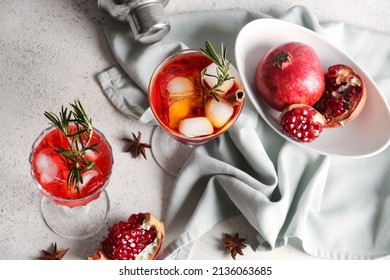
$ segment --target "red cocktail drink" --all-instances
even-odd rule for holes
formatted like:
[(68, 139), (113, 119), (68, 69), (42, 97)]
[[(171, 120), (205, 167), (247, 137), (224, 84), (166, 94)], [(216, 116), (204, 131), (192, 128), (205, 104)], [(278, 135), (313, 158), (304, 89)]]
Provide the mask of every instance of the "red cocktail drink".
[(32, 169), (33, 176), (43, 194), (57, 204), (72, 207), (85, 205), (98, 198), (108, 182), (110, 177), (113, 161), (111, 147), (103, 135), (94, 128), (92, 137), (89, 143), (91, 145), (98, 143), (99, 153), (91, 150), (85, 154), (85, 159), (95, 162), (96, 168), (83, 172), (82, 176), (83, 180), (79, 187), (79, 190), (68, 186), (67, 179), (70, 171), (63, 158), (57, 152), (59, 148), (66, 149), (70, 148), (68, 140), (62, 132), (55, 128), (49, 128), (42, 132), (34, 144), (30, 160)]
[(153, 113), (164, 130), (175, 139), (181, 142), (192, 144), (202, 144), (216, 137), (228, 129), (235, 121), (241, 112), (244, 102), (244, 91), (237, 72), (230, 64), (230, 78), (217, 87), (219, 88), (214, 91), (214, 95), (210, 93), (212, 88), (217, 88), (216, 83), (216, 77), (219, 70), (212, 60), (199, 51), (189, 49), (177, 53), (164, 60), (157, 68), (154, 72), (149, 85), (149, 102)]

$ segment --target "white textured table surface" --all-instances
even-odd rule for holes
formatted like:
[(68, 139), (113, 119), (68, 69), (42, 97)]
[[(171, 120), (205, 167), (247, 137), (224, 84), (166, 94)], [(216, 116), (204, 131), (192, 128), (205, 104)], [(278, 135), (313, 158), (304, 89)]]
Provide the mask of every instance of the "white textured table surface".
[[(125, 144), (121, 138), (139, 130), (143, 133), (143, 140), (148, 141), (151, 134), (151, 128), (143, 126), (120, 115), (104, 96), (95, 78), (96, 74), (117, 64), (113, 57), (101, 28), (106, 16), (97, 8), (96, 1), (80, 0), (54, 0), (14, 1), (0, 0), (0, 132), (0, 259), (34, 259), (40, 255), (40, 250), (49, 248), (54, 241), (61, 248), (71, 248), (64, 259), (84, 259), (93, 253), (106, 231), (86, 240), (77, 241), (61, 238), (47, 228), (39, 213), (40, 195), (32, 180), (28, 161), (31, 145), (40, 131), (48, 125), (43, 115), (43, 111), (59, 111), (61, 105), (80, 98), (98, 128), (105, 133), (112, 145), (115, 161), (112, 177), (107, 190), (111, 200), (111, 210), (107, 225), (119, 219), (126, 219), (132, 212), (153, 212), (157, 217), (163, 216), (174, 179), (159, 168), (148, 151), (148, 161), (141, 158), (135, 159), (123, 151)], [(292, 6), (298, 4), (306, 6), (316, 14), (320, 22), (339, 21), (390, 33), (390, 22), (389, 18), (390, 2), (386, 0), (368, 1), (352, 0), (308, 1), (281, 0), (277, 1), (238, 0), (171, 0), (166, 8), (169, 14), (201, 10), (246, 9), (267, 13), (273, 16), (279, 16)], [(191, 259), (230, 259), (229, 255), (224, 252), (219, 241), (223, 232), (230, 232), (239, 226), (243, 236), (248, 226), (234, 218), (218, 225), (197, 242), (191, 255)], [(299, 241), (293, 239), (288, 246), (266, 253), (256, 253), (247, 248), (242, 259), (290, 259), (311, 258), (302, 251)]]

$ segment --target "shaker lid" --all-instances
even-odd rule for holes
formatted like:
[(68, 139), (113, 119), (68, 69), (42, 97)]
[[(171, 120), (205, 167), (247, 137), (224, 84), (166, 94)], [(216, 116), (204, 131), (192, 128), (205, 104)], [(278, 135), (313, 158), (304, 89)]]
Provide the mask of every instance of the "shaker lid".
[(156, 42), (160, 40), (168, 34), (170, 30), (170, 24), (166, 13), (164, 7), (161, 2), (157, 1), (155, 2), (151, 2), (140, 5), (131, 10), (128, 16), (127, 20), (128, 20), (134, 36), (134, 38), (142, 43), (148, 44)]

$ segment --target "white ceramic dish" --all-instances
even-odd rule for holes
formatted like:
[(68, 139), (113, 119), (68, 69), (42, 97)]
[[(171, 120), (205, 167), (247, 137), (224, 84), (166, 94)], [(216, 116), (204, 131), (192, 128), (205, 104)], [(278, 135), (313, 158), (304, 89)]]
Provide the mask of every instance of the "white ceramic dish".
[[(357, 63), (349, 56), (327, 41), (317, 33), (301, 26), (276, 19), (259, 19), (246, 24), (239, 33), (236, 41), (235, 54), (237, 68), (242, 78), (247, 94), (258, 112), (273, 129), (286, 139), (298, 145), (325, 155), (333, 155), (351, 157), (365, 157), (374, 155), (385, 149), (390, 143), (390, 113), (388, 105), (373, 81)], [(353, 68), (364, 80), (368, 92), (366, 104), (358, 117), (345, 127), (324, 129), (321, 135), (311, 143), (299, 143), (282, 134), (279, 123), (279, 112), (271, 108), (258, 94), (254, 85), (254, 75), (257, 64), (267, 51), (279, 44), (290, 41), (297, 41), (305, 43), (314, 48), (318, 55), (325, 72), (329, 66), (336, 64), (346, 64)]]

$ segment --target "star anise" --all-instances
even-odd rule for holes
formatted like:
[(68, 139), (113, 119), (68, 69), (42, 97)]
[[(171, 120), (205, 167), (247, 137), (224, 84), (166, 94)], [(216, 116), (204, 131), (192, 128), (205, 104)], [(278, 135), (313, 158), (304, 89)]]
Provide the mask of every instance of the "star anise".
[(124, 151), (126, 152), (130, 152), (134, 158), (138, 157), (141, 154), (146, 160), (146, 154), (145, 149), (147, 148), (151, 148), (151, 145), (146, 143), (142, 143), (141, 140), (141, 133), (142, 132), (138, 131), (138, 136), (137, 136), (133, 133), (132, 132), (133, 139), (124, 139), (124, 140), (129, 142), (130, 143), (129, 148)]
[(54, 245), (53, 252), (51, 253), (45, 250), (42, 250), (44, 256), (38, 257), (39, 260), (61, 260), (65, 255), (69, 249), (70, 248), (61, 251), (57, 251), (57, 245), (55, 242)]
[(243, 250), (246, 246), (246, 245), (242, 243), (246, 240), (244, 239), (240, 239), (238, 233), (236, 233), (234, 237), (226, 233), (223, 239), (225, 246), (226, 252), (230, 252), (231, 254), (231, 256), (235, 261), (237, 253), (241, 255), (243, 255), (242, 248)]

